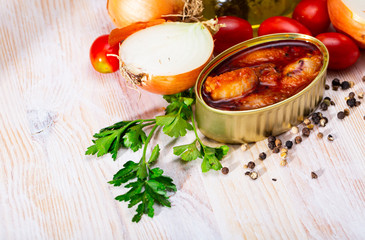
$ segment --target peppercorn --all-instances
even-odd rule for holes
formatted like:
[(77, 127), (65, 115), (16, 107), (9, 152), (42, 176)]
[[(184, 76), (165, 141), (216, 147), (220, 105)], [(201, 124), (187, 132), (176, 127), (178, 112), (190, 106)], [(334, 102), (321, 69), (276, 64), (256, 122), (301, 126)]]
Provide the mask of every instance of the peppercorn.
[(224, 175), (228, 174), (229, 173), (229, 169), (227, 167), (223, 167), (222, 170), (221, 170)]
[(279, 153), (280, 152), (280, 148), (276, 147), (273, 149), (273, 153)]
[(280, 165), (282, 166), (286, 166), (287, 165), (287, 161), (288, 160), (285, 159), (281, 160)]
[(287, 148), (283, 148), (279, 151), (282, 153), (288, 153), (288, 149)]
[(259, 154), (259, 159), (261, 160), (265, 160), (267, 156), (265, 152), (263, 152)]
[(318, 138), (322, 139), (323, 137), (323, 133), (319, 132), (317, 135)]
[(315, 127), (314, 126), (313, 124), (309, 124), (308, 126), (307, 124), (307, 128), (311, 130)]
[(328, 106), (326, 107), (330, 106), (330, 100), (326, 99), (322, 102), (324, 103)]
[(302, 135), (306, 137), (308, 137), (310, 134), (310, 129), (306, 127), (302, 129)]
[(323, 101), (320, 105), (321, 110), (326, 111), (328, 109), (328, 105), (324, 102)]
[(329, 100), (330, 102), (331, 98), (327, 96), (327, 97), (324, 98), (324, 100)]
[(249, 167), (247, 168), (254, 169), (255, 167), (255, 163), (251, 161), (249, 162), (248, 162), (247, 166)]
[(356, 84), (352, 81), (349, 82), (350, 88), (351, 88)]
[(356, 101), (355, 106), (356, 107), (357, 107), (361, 105), (361, 102), (360, 101)]
[(294, 137), (296, 138), (294, 140), (295, 144), (300, 144), (302, 142), (302, 138), (300, 136), (296, 136), (298, 137)]
[(350, 92), (349, 94), (349, 98), (354, 98), (355, 97), (355, 93), (354, 92)]
[(346, 89), (350, 88), (350, 83), (347, 81), (343, 81), (341, 84), (341, 86), (342, 90), (346, 90)]
[(291, 131), (293, 134), (297, 134), (299, 131), (298, 127), (294, 126), (295, 127), (292, 127)]
[(327, 138), (329, 141), (333, 141), (334, 139), (334, 138), (330, 133)]
[(286, 152), (282, 152), (281, 154), (280, 152), (280, 156), (282, 159), (286, 159), (287, 155), (287, 153)]
[(252, 171), (249, 175), (252, 180), (256, 180), (258, 177), (258, 173), (254, 171)]
[(341, 84), (339, 79), (338, 78), (334, 78), (332, 81), (332, 86), (340, 86)]
[(332, 101), (329, 103), (333, 106), (335, 106), (335, 102), (333, 101)]
[(350, 112), (349, 109), (345, 108), (347, 109), (344, 109), (344, 112), (345, 116), (349, 116)]
[(282, 145), (282, 141), (280, 139), (276, 139), (275, 142), (276, 147), (280, 148)]
[(320, 121), (321, 118), (318, 116), (314, 118), (312, 118), (313, 122), (313, 123), (317, 125)]
[(311, 178), (313, 179), (317, 179), (318, 177), (318, 176), (315, 172), (311, 172)]
[(276, 138), (275, 136), (269, 136), (268, 138), (268, 142), (275, 142)]
[(247, 171), (246, 170), (245, 175), (249, 175), (248, 176), (252, 173), (249, 171)]
[(303, 123), (306, 125), (308, 125), (312, 122), (307, 118), (305, 119), (304, 119)]
[(343, 111), (340, 111), (340, 113), (339, 111), (337, 115), (338, 119), (344, 119), (346, 115)]
[(287, 142), (286, 140), (285, 146), (289, 149), (291, 149), (293, 145), (293, 142), (289, 140)]
[(320, 112), (317, 112), (317, 114), (321, 119), (323, 116), (324, 115)]
[(365, 76), (363, 76), (362, 78), (362, 82), (363, 80), (365, 83)]
[(275, 142), (271, 141), (272, 142), (268, 142), (268, 145), (269, 149), (273, 150), (275, 147)]
[(249, 147), (250, 146), (246, 143), (245, 143), (241, 145), (241, 149), (242, 151), (246, 151)]
[(358, 94), (358, 97), (361, 99), (363, 99), (364, 95), (364, 92), (362, 92)]
[(325, 84), (325, 90), (329, 90), (330, 88), (331, 87), (327, 84)]
[(350, 99), (349, 98), (346, 102), (349, 107), (354, 107), (356, 104), (356, 99), (354, 98)]
[(337, 91), (338, 91), (339, 86), (332, 86), (332, 90)]

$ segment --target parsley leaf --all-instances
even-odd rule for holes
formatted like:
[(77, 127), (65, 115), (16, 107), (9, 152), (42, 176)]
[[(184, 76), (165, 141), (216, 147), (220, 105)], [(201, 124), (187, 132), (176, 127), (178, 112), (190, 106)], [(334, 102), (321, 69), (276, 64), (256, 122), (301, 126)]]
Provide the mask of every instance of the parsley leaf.
[(211, 169), (216, 170), (220, 170), (222, 167), (220, 160), (227, 154), (229, 149), (228, 146), (224, 145), (217, 148), (214, 148), (206, 146), (202, 146), (202, 150), (203, 160), (201, 167), (203, 172), (207, 172)]
[(174, 137), (185, 136), (187, 132), (187, 130), (193, 130), (193, 128), (190, 123), (182, 117), (180, 113), (176, 113), (178, 114), (170, 114), (156, 117), (156, 124), (160, 126), (163, 126), (163, 129), (164, 133), (171, 137)]
[(92, 141), (95, 145), (90, 146), (85, 153), (87, 155), (93, 155), (97, 154), (98, 157), (102, 156), (108, 153), (111, 153), (114, 160), (116, 160), (118, 151), (121, 147), (125, 147), (130, 148), (134, 151), (139, 150), (142, 146), (146, 139), (146, 135), (142, 129), (146, 126), (156, 123), (154, 119), (147, 120), (139, 119), (141, 120), (129, 121), (123, 121), (102, 129), (97, 133), (93, 135), (96, 139)]
[(201, 157), (201, 154), (196, 145), (197, 144), (197, 140), (194, 140), (193, 143), (179, 146), (174, 147), (173, 149), (173, 153), (178, 156), (179, 156), (185, 161), (191, 161)]

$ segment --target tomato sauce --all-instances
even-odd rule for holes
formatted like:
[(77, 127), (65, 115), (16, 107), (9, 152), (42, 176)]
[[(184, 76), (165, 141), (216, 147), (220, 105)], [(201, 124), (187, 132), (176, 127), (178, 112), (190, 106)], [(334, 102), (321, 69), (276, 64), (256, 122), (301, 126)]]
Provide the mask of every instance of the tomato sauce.
[(202, 95), (205, 102), (211, 107), (223, 110), (246, 110), (259, 108), (274, 104), (292, 96), (304, 89), (307, 86), (316, 78), (323, 64), (323, 57), (320, 51), (314, 44), (298, 40), (288, 40), (286, 41), (271, 42), (248, 48), (228, 58), (215, 67), (204, 82), (202, 90)]

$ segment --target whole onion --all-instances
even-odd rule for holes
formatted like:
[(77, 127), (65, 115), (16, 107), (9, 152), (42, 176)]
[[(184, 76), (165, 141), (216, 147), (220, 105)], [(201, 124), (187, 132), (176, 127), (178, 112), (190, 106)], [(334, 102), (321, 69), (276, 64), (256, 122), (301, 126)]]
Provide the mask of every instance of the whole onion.
[(146, 22), (155, 19), (161, 18), (165, 15), (177, 14), (181, 14), (183, 10), (184, 4), (184, 0), (108, 0), (107, 5), (108, 12), (111, 19), (116, 26), (116, 27), (121, 28), (129, 25), (136, 22)]

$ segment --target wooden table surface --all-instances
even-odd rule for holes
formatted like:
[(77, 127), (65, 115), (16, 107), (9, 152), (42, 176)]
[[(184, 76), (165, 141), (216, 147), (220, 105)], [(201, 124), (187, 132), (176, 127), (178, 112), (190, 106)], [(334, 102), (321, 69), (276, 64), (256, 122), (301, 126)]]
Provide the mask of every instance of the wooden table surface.
[[(201, 159), (184, 165), (172, 152), (172, 146), (190, 142), (194, 139), (193, 132), (188, 133), (186, 137), (175, 140), (159, 132), (152, 145), (159, 143), (162, 151), (157, 165), (164, 169), (166, 174), (173, 177), (179, 191), (171, 196), (172, 208), (157, 208), (154, 219), (144, 216), (139, 224), (130, 222), (135, 209), (128, 209), (127, 204), (118, 202), (113, 199), (123, 191), (107, 183), (127, 160), (139, 160), (141, 152), (120, 151), (117, 161), (113, 162), (110, 155), (99, 158), (84, 155), (94, 132), (117, 121), (153, 117), (162, 113), (166, 104), (161, 96), (141, 91), (141, 99), (138, 92), (130, 88), (118, 73), (103, 75), (93, 70), (89, 60), (89, 47), (97, 36), (108, 33), (113, 27), (105, 9), (106, 1), (94, 0), (55, 0), (11, 1), (1, 0), (0, 31), (0, 193), (0, 239), (352, 239), (365, 239), (365, 101), (358, 107), (350, 110), (350, 115), (342, 121), (336, 118), (337, 112), (347, 107), (344, 98), (351, 92), (364, 92), (365, 84), (360, 78), (365, 74), (365, 52), (363, 51), (356, 65), (344, 71), (328, 73), (327, 84), (335, 77), (356, 83), (352, 89), (344, 91), (326, 91), (326, 95), (332, 98), (337, 105), (323, 113), (330, 119), (328, 125), (322, 129), (315, 129), (311, 136), (290, 151), (287, 166), (281, 167), (278, 154), (269, 154), (265, 161), (258, 161), (259, 152), (269, 152), (265, 141), (250, 145), (250, 149), (244, 153), (239, 146), (231, 145), (229, 153), (222, 163), (230, 169), (228, 176), (218, 172), (202, 173), (200, 167)], [(260, 177), (255, 181), (244, 175), (243, 164), (255, 160)], [(333, 142), (315, 137), (319, 130), (334, 136)], [(294, 138), (293, 134), (287, 133), (281, 136), (282, 141)], [(318, 179), (310, 179), (312, 170), (319, 174)], [(211, 145), (217, 144), (204, 138)]]

